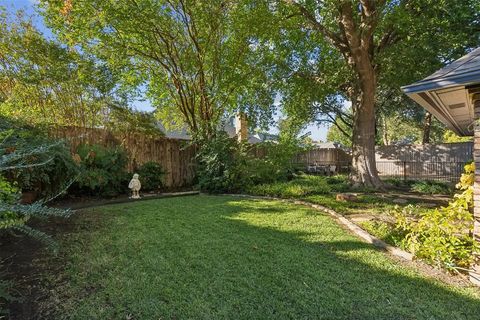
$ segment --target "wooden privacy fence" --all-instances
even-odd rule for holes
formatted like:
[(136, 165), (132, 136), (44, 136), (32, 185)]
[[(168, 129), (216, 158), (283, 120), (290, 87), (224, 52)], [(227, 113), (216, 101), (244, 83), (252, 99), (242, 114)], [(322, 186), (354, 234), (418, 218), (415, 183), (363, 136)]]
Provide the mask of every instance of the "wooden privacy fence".
[(171, 188), (175, 188), (192, 185), (195, 175), (194, 159), (196, 150), (194, 146), (188, 145), (188, 140), (172, 139), (161, 137), (150, 137), (136, 133), (113, 133), (107, 130), (92, 128), (66, 127), (60, 127), (50, 130), (51, 137), (67, 140), (71, 146), (72, 152), (75, 152), (80, 144), (96, 144), (108, 147), (120, 146), (124, 148), (128, 156), (128, 164), (127, 169), (131, 172), (135, 170), (141, 165), (149, 161), (153, 161), (159, 163), (166, 172), (164, 182), (166, 187)]
[[(141, 165), (149, 161), (158, 162), (166, 171), (165, 180), (165, 187), (174, 188), (192, 185), (196, 176), (195, 165), (196, 148), (188, 144), (188, 140), (172, 139), (161, 137), (151, 137), (136, 133), (115, 133), (102, 129), (71, 127), (60, 127), (51, 130), (50, 135), (55, 138), (65, 139), (71, 144), (72, 152), (76, 152), (77, 147), (81, 144), (97, 144), (108, 147), (120, 146), (124, 148), (129, 158), (127, 169), (132, 172)], [(388, 178), (439, 180), (457, 181), (461, 174), (465, 163), (473, 159), (473, 146), (471, 142), (463, 143), (428, 145), (404, 145), (380, 146), (376, 148), (376, 155), (377, 169), (381, 177)], [(350, 168), (351, 156), (341, 148), (316, 148), (299, 154), (292, 160), (299, 168), (308, 172), (326, 174), (348, 172)], [(258, 158), (266, 157), (267, 150), (264, 146), (252, 145), (249, 153)]]

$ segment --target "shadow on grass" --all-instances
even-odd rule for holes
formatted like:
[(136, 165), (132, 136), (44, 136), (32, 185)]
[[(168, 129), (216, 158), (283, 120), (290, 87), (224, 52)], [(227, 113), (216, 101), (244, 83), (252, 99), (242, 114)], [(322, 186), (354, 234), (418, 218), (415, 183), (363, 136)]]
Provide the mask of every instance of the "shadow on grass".
[[(98, 210), (98, 214), (107, 215), (111, 221), (109, 225), (88, 235), (90, 241), (70, 246), (65, 272), (70, 279), (68, 283), (57, 284), (52, 299), (61, 302), (56, 315), (77, 319), (132, 317), (134, 319), (173, 318), (213, 319), (217, 318), (242, 319), (477, 319), (480, 311), (480, 299), (474, 290), (454, 288), (416, 275), (415, 271), (398, 265), (384, 254), (357, 239), (342, 229), (329, 217), (319, 214), (312, 214), (312, 210), (279, 202), (223, 197), (200, 196), (188, 198), (176, 198), (107, 207)], [(80, 232), (73, 239), (81, 239), (88, 234)]]

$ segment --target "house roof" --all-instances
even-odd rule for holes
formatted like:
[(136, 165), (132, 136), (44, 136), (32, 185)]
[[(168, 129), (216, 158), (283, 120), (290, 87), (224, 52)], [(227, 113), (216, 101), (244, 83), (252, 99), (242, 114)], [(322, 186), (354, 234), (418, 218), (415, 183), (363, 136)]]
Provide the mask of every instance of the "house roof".
[(316, 149), (345, 149), (345, 148), (341, 143), (335, 142), (319, 142), (314, 144)]
[(472, 95), (479, 92), (475, 87), (480, 85), (480, 48), (477, 48), (461, 58), (453, 62), (429, 76), (412, 84), (402, 87), (404, 92), (452, 130), (458, 134), (463, 135), (471, 135), (474, 116), (472, 101)]
[[(186, 128), (177, 129), (173, 130), (167, 130), (164, 125), (160, 122), (158, 122), (157, 125), (159, 129), (163, 132), (167, 138), (187, 140), (191, 140), (191, 136)], [(267, 141), (274, 141), (278, 140), (278, 136), (276, 135), (265, 133), (249, 133), (248, 138), (248, 143), (255, 144)], [(227, 134), (230, 138), (236, 137), (237, 134), (235, 125), (229, 122), (228, 122), (223, 126), (223, 129)]]

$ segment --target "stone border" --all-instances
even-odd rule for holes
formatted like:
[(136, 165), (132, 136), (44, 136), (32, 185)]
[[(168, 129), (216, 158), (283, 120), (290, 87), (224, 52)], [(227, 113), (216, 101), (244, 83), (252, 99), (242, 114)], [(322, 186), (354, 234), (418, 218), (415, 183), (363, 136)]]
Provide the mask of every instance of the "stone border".
[(323, 212), (328, 214), (337, 220), (342, 225), (346, 227), (356, 235), (367, 242), (372, 244), (376, 247), (386, 251), (393, 255), (408, 261), (413, 261), (414, 255), (397, 247), (392, 246), (370, 234), (359, 226), (330, 208), (304, 201), (292, 199), (287, 199), (271, 197), (247, 195), (245, 194), (224, 194), (222, 195), (258, 199), (275, 200), (309, 207)]
[(71, 206), (66, 205), (64, 206), (72, 210), (79, 210), (89, 208), (102, 206), (115, 204), (128, 203), (132, 203), (140, 201), (144, 201), (160, 199), (167, 198), (198, 195), (201, 193), (198, 191), (187, 191), (185, 192), (177, 192), (156, 194), (152, 195), (146, 194), (142, 198), (138, 199), (132, 199), (125, 197), (109, 200), (99, 201), (97, 202), (93, 201), (89, 203), (80, 204), (76, 205), (74, 204)]

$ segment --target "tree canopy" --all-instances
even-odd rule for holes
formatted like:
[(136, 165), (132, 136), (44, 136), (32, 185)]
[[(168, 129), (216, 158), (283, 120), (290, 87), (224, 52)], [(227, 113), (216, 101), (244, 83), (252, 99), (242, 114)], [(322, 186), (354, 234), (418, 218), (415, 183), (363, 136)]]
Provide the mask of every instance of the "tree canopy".
[(269, 81), (264, 71), (267, 66), (256, 61), (255, 44), (249, 37), (252, 21), (245, 7), (236, 1), (215, 0), (211, 1), (170, 0), (152, 1), (133, 0), (119, 1), (90, 0), (81, 2), (69, 1), (45, 1), (41, 2), (47, 22), (70, 47), (79, 47), (105, 62), (112, 68), (121, 72), (123, 84), (135, 87), (146, 86), (146, 93), (165, 125), (186, 125), (193, 134), (199, 133), (209, 136), (215, 132), (221, 119), (229, 112), (236, 110), (249, 112), (253, 120), (269, 111), (273, 100), (273, 93), (268, 85)]
[[(342, 119), (352, 127), (353, 171), (352, 179), (359, 184), (377, 186), (381, 184), (377, 177), (374, 155), (374, 148), (377, 119), (382, 112), (387, 118), (395, 108), (389, 103), (400, 95), (399, 86), (418, 80), (434, 71), (446, 63), (461, 56), (469, 49), (478, 46), (480, 25), (478, 0), (455, 1), (414, 0), (380, 0), (376, 1), (350, 0), (335, 1), (291, 0), (272, 1), (270, 8), (273, 29), (266, 35), (273, 44), (277, 57), (277, 75), (281, 78), (283, 101), (289, 113), (320, 121), (338, 121)], [(349, 118), (338, 99), (352, 102), (352, 114)], [(381, 107), (382, 97), (386, 97), (393, 92), (393, 96), (387, 100), (387, 104)]]

